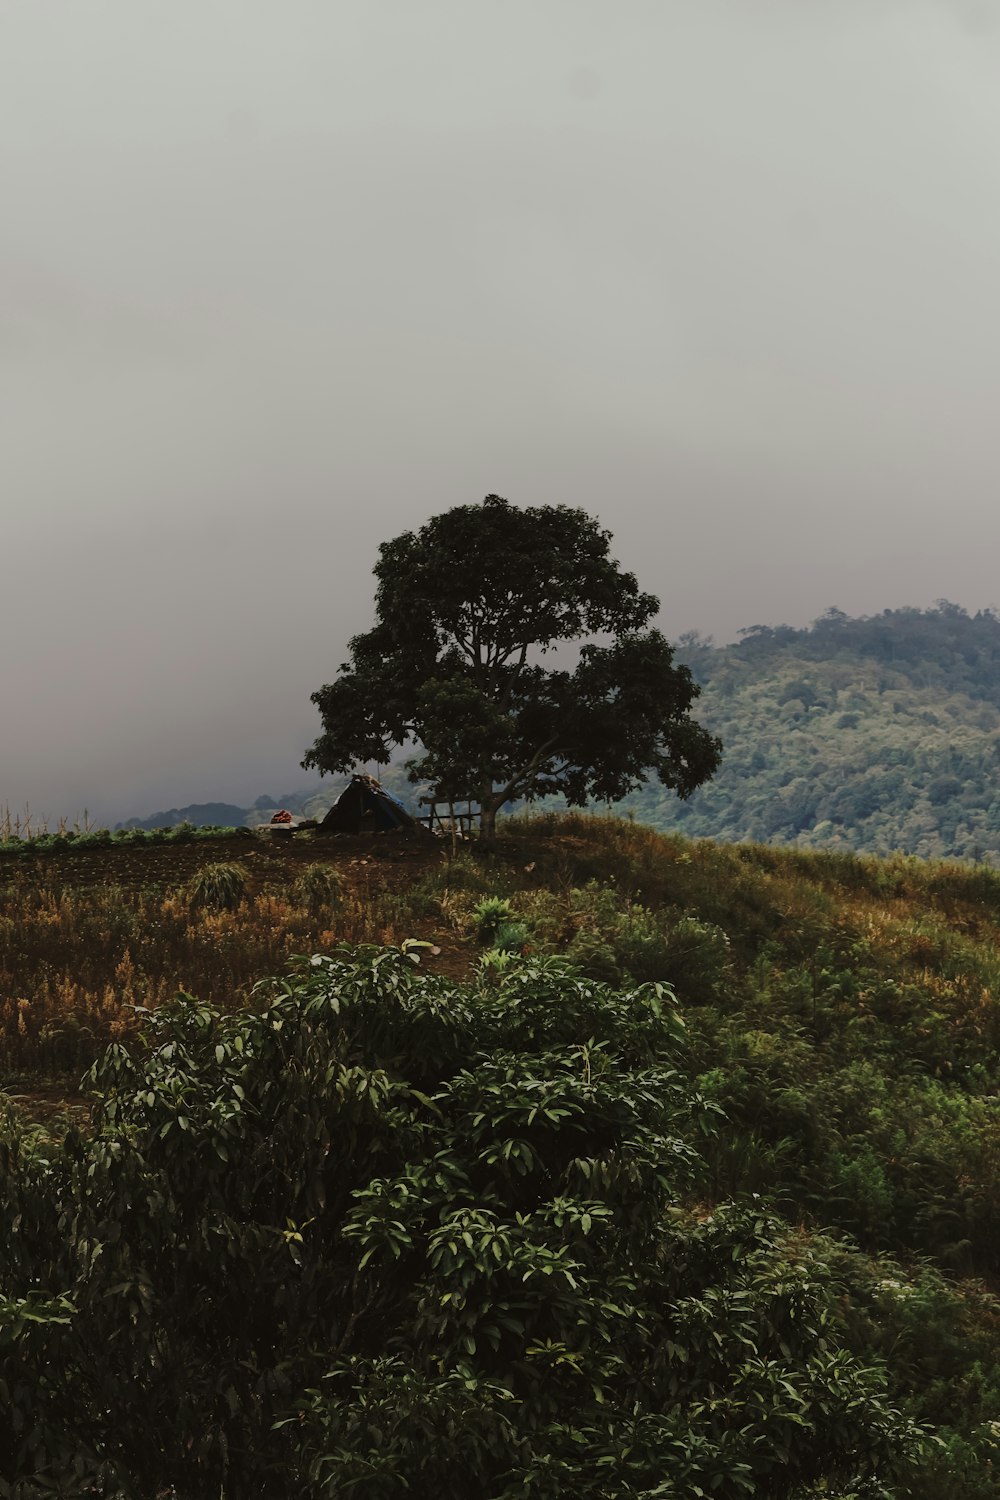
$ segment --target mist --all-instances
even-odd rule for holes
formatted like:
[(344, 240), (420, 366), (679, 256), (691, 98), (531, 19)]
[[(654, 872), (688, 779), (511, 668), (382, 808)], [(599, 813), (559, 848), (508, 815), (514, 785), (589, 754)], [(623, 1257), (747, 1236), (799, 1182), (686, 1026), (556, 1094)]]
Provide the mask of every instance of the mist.
[(616, 554), (662, 602), (661, 626), (671, 637), (693, 627), (725, 641), (750, 622), (805, 624), (831, 604), (856, 614), (947, 597), (973, 610), (994, 604), (1000, 462), (995, 432), (1000, 205), (993, 190), (1000, 125), (1000, 4), (917, 1), (712, 0), (369, 3), (78, 0), (58, 16), (28, 0), (0, 0), (0, 434), (5, 552), (0, 687), (5, 712), (0, 802), (51, 817), (122, 818), (192, 801), (245, 800), (310, 782), (297, 763), (319, 728), (309, 694), (334, 676), (351, 635), (370, 626), (377, 543), (448, 507), (498, 492), (517, 504), (579, 504), (614, 532)]

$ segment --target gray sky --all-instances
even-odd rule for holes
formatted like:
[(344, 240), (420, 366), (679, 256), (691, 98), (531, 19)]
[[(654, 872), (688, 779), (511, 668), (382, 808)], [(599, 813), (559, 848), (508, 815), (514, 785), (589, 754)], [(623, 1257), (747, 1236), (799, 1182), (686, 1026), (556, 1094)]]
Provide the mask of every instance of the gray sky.
[(572, 502), (597, 513), (614, 533), (617, 554), (662, 601), (667, 634), (695, 627), (727, 640), (745, 623), (807, 622), (832, 603), (854, 614), (946, 596), (973, 609), (999, 602), (1000, 481), (1000, 0), (132, 0), (0, 0), (0, 453), (3, 506), (0, 805), (114, 818), (193, 800), (242, 799), (308, 782), (297, 761), (319, 727), (308, 693), (333, 676), (350, 634), (369, 625), (376, 543), (446, 507), (496, 491), (521, 504)]

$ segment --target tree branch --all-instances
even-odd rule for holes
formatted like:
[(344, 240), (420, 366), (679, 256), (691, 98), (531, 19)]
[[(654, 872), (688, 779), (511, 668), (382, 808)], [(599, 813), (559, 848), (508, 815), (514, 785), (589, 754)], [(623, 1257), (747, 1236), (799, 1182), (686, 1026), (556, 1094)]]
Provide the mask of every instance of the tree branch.
[(512, 797), (517, 790), (526, 787), (534, 774), (546, 760), (559, 741), (553, 736), (536, 749), (528, 763), (515, 775), (511, 777), (499, 793), (500, 800), (497, 805), (501, 806)]
[[(499, 701), (498, 706), (501, 712), (506, 712), (510, 706), (512, 700), (514, 688), (526, 661), (528, 645), (524, 643), (521, 648), (520, 657), (518, 662)], [(509, 652), (502, 660), (501, 664), (507, 660), (513, 652)]]

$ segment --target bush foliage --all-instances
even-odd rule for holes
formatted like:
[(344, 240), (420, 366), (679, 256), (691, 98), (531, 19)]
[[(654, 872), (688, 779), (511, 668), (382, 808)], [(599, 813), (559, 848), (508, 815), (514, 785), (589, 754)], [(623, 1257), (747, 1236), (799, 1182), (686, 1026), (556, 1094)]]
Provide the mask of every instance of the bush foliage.
[(208, 825), (196, 827), (189, 824), (182, 824), (172, 827), (147, 829), (139, 827), (121, 828), (112, 832), (106, 829), (66, 830), (54, 833), (43, 832), (23, 837), (13, 836), (0, 840), (0, 855), (28, 857), (35, 855), (118, 847), (130, 848), (193, 843), (200, 841), (225, 839), (235, 841), (250, 836), (249, 829)]
[(1, 1492), (10, 1496), (331, 1495), (464, 1497), (885, 1494), (919, 1469), (926, 1442), (895, 1402), (885, 1358), (856, 1353), (844, 1311), (845, 1275), (822, 1242), (797, 1237), (759, 1203), (702, 1205), (707, 1172), (700, 1150), (715, 1114), (693, 1084), (674, 1001), (662, 985), (611, 992), (546, 959), (466, 987), (420, 975), (401, 951), (375, 950), (314, 960), (311, 970), (269, 987), (256, 1008), (227, 1016), (184, 996), (149, 1016), (138, 1051), (112, 1047), (92, 1071), (98, 1103), (93, 1130), (55, 1145), (8, 1129), (0, 1156), (0, 1212), (7, 1254), (0, 1305), (0, 1420), (14, 1440), (0, 1460)]

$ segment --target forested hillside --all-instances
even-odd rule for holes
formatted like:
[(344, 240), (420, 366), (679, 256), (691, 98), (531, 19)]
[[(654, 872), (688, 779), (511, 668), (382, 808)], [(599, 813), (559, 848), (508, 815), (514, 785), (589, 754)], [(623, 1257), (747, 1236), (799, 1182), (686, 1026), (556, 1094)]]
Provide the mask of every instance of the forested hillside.
[(696, 836), (883, 853), (898, 851), (925, 856), (953, 856), (1000, 865), (1000, 618), (992, 610), (970, 615), (959, 607), (942, 601), (932, 610), (900, 609), (857, 620), (831, 609), (809, 628), (753, 626), (742, 632), (738, 643), (720, 648), (695, 635), (682, 638), (679, 652), (704, 688), (695, 713), (724, 742), (724, 765), (713, 781), (682, 804), (659, 786), (649, 785), (625, 804), (644, 822)]

